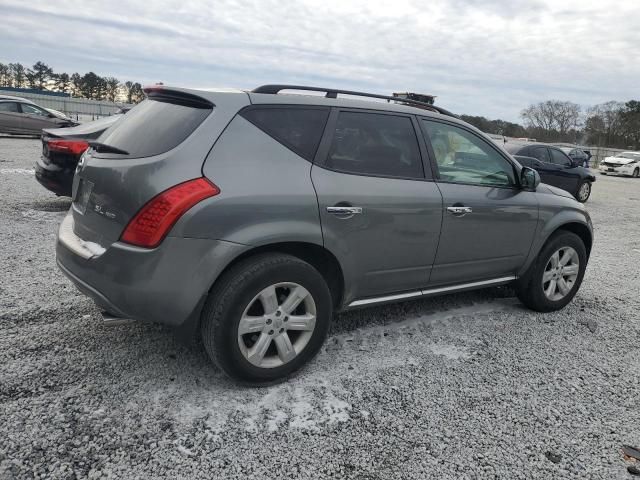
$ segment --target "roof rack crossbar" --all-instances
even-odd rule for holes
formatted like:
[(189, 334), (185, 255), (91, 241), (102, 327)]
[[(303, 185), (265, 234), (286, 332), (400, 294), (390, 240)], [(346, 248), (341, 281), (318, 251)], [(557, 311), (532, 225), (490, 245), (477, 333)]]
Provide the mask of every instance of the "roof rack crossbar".
[(252, 90), (251, 93), (272, 94), (277, 94), (283, 90), (294, 90), (307, 91), (324, 92), (326, 98), (337, 98), (338, 94), (357, 96), (381, 99), (409, 105), (414, 105), (449, 116), (456, 117), (458, 116), (443, 108), (424, 102), (416, 100), (398, 97), (362, 92), (337, 89), (331, 89), (316, 87), (296, 85), (290, 85), (270, 84), (260, 86)]

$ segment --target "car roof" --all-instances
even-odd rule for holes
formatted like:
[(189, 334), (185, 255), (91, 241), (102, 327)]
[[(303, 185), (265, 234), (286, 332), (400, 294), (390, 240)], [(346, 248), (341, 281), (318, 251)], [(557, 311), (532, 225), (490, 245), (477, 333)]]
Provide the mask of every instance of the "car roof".
[[(378, 100), (372, 98), (364, 99), (357, 97), (350, 97), (328, 98), (322, 95), (295, 93), (256, 93), (251, 91), (225, 88), (209, 89), (189, 89), (164, 85), (160, 86), (147, 87), (151, 89), (157, 88), (164, 90), (181, 92), (196, 95), (209, 100), (215, 104), (215, 97), (222, 94), (244, 94), (248, 95), (252, 104), (266, 104), (308, 105), (365, 109), (396, 112), (436, 118), (443, 118), (463, 124), (469, 125), (455, 117), (442, 114), (434, 111), (407, 105)], [(398, 98), (399, 103), (403, 99)]]
[(34, 102), (24, 98), (20, 97), (5, 95), (0, 95), (0, 101), (12, 101), (26, 103), (31, 104), (35, 104)]

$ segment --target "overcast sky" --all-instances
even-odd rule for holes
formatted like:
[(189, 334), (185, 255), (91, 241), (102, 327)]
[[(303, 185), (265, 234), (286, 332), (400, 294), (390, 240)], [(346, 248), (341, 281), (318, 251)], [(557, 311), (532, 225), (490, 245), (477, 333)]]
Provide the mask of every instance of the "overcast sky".
[(1, 0), (0, 62), (31, 64), (40, 59), (59, 72), (93, 72), (148, 84), (157, 82), (202, 88), (219, 86), (249, 88), (266, 83), (293, 83), (364, 90), (388, 94), (394, 91), (412, 91), (437, 95), (436, 103), (455, 112), (519, 121), (519, 112), (530, 103), (553, 98), (589, 105), (609, 100), (640, 99), (640, 0), (433, 0), (423, 1), (333, 0), (177, 1), (168, 0), (95, 2), (67, 0), (35, 0), (25, 1)]

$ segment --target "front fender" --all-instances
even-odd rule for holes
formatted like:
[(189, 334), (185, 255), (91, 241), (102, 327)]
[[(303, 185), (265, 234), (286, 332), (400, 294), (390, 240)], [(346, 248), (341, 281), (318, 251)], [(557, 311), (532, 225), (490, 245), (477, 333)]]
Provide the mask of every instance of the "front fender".
[(559, 229), (563, 227), (570, 231), (581, 231), (588, 232), (589, 238), (587, 249), (589, 252), (593, 237), (593, 228), (590, 216), (584, 207), (575, 200), (563, 197), (550, 193), (539, 194), (539, 200), (540, 204), (538, 225), (535, 238), (526, 261), (518, 273), (518, 276), (523, 276), (537, 257), (540, 251), (551, 235)]

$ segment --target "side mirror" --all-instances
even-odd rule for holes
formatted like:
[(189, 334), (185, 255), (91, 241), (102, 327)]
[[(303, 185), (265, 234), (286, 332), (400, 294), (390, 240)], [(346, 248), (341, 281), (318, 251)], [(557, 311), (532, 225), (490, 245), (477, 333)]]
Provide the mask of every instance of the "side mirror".
[(523, 167), (520, 174), (520, 184), (523, 189), (530, 191), (535, 191), (541, 181), (539, 173), (535, 170), (531, 168), (527, 167)]

